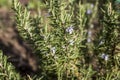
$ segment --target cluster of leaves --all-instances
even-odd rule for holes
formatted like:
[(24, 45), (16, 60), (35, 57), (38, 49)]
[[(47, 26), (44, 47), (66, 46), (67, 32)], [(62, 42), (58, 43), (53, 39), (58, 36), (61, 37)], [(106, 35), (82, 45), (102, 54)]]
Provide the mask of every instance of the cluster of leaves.
[(0, 79), (3, 80), (18, 80), (22, 79), (19, 74), (19, 72), (18, 74), (15, 70), (15, 68), (11, 65), (12, 64), (7, 62), (7, 57), (3, 55), (2, 51), (0, 49)]
[[(100, 3), (98, 0), (94, 1), (91, 0), (93, 3), (86, 2), (86, 0), (81, 1), (77, 0), (45, 0), (44, 3), (40, 2), (40, 4), (43, 4), (46, 11), (44, 18), (40, 12), (42, 12), (42, 9), (38, 9), (38, 14), (32, 17), (28, 6), (27, 8), (21, 5), (20, 4), (17, 0), (13, 0), (12, 9), (14, 10), (15, 14), (15, 19), (17, 26), (17, 28), (22, 38), (30, 44), (33, 49), (35, 54), (39, 56), (39, 65), (41, 70), (40, 74), (36, 75), (34, 78), (40, 80), (94, 80), (92, 79), (99, 80), (119, 80), (120, 78), (120, 48), (119, 50), (120, 44), (120, 34), (119, 19), (120, 17), (119, 12), (113, 3), (113, 1), (107, 1), (103, 5), (102, 0)], [(99, 28), (99, 32), (95, 33), (96, 28)], [(12, 76), (18, 76), (13, 71), (14, 75)], [(99, 4), (103, 6), (103, 8), (100, 8)], [(12, 78), (16, 80), (16, 77)], [(96, 34), (96, 36), (91, 34)], [(100, 17), (102, 14), (102, 18)], [(19, 80), (18, 77), (17, 80)], [(100, 13), (98, 12), (101, 11)]]

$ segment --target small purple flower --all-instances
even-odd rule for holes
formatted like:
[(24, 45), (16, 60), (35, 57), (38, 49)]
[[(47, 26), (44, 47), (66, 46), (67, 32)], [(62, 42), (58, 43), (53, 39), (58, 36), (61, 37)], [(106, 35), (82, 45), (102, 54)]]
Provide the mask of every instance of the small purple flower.
[(51, 48), (52, 53), (53, 57), (56, 51), (56, 48), (54, 47)]
[(70, 45), (73, 45), (74, 43), (73, 39), (72, 41), (71, 39), (69, 42)]
[(109, 59), (109, 55), (106, 55), (104, 59), (107, 61)]
[(101, 58), (103, 58), (106, 62), (109, 58), (109, 55), (103, 53), (101, 56)]
[(66, 31), (67, 32), (70, 34), (72, 34), (74, 30), (73, 27), (74, 26), (71, 26), (67, 28)]
[(90, 9), (88, 9), (86, 13), (88, 14), (88, 15), (92, 13), (92, 10)]

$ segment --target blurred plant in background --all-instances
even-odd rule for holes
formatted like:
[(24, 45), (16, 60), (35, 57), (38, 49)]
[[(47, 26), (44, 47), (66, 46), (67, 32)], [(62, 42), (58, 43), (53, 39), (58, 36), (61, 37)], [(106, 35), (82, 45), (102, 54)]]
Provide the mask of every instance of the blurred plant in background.
[[(23, 6), (17, 1), (19, 0), (12, 0), (12, 11), (13, 9), (15, 15), (14, 17), (17, 29), (18, 29), (19, 33), (22, 37), (33, 49), (35, 54), (38, 55), (39, 59), (39, 66), (40, 70), (39, 73), (33, 76), (27, 76), (29, 80), (33, 79), (38, 80), (119, 80), (120, 78), (120, 26), (119, 28), (120, 23), (119, 21), (120, 15), (118, 9), (118, 5), (115, 3), (120, 1), (118, 0), (116, 2), (112, 0), (108, 1), (100, 0), (80, 0), (82, 1), (76, 0), (43, 0), (39, 1), (35, 0), (30, 0), (30, 1), (27, 6)], [(5, 78), (6, 79), (5, 75), (7, 75), (7, 78), (12, 79), (19, 80), (22, 78), (17, 74), (19, 73), (14, 72), (10, 75), (6, 73), (2, 72), (3, 68), (0, 68), (1, 79)], [(2, 59), (2, 52), (1, 54), (1, 58), (3, 62), (0, 62), (0, 67), (3, 65), (7, 64), (6, 59), (6, 58)], [(6, 66), (11, 66), (10, 69), (5, 68), (6, 71), (9, 72), (13, 69), (13, 65), (8, 65)], [(35, 14), (32, 14), (32, 8), (34, 12), (35, 10)], [(19, 76), (18, 78), (15, 76)]]

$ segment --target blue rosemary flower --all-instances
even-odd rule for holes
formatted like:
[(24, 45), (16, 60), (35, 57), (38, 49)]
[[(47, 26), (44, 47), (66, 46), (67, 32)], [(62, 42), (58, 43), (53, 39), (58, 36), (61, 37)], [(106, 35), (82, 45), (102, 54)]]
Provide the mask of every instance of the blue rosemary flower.
[(71, 26), (67, 28), (66, 31), (67, 32), (70, 34), (72, 34), (74, 30), (73, 27), (74, 26)]
[(87, 12), (86, 12), (88, 15), (92, 13), (92, 10), (91, 9), (87, 9)]
[(101, 59), (102, 58), (106, 61), (109, 59), (109, 55), (108, 55), (104, 53), (101, 55)]
[(51, 50), (53, 57), (55, 55), (56, 49), (55, 47), (52, 47)]

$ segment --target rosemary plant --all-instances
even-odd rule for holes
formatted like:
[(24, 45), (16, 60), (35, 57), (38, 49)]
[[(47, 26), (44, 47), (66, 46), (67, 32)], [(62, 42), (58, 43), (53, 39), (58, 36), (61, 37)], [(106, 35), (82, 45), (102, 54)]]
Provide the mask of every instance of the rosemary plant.
[[(31, 45), (32, 48), (34, 53), (38, 56), (39, 67), (40, 71), (38, 71), (39, 73), (34, 76), (28, 76), (30, 80), (34, 79), (37, 80), (119, 80), (120, 78), (120, 28), (120, 24), (119, 19), (120, 18), (119, 5), (115, 3), (120, 1), (118, 0), (114, 1), (112, 0), (108, 0), (104, 2), (103, 0), (99, 1), (100, 0), (42, 0), (37, 3), (38, 2), (28, 4), (28, 7), (23, 6), (17, 1), (19, 0), (12, 0), (12, 10), (13, 10), (15, 14), (14, 19), (15, 19), (16, 27), (24, 41)], [(10, 64), (6, 62), (6, 57), (2, 57), (2, 53), (1, 52), (0, 59), (2, 59), (0, 63), (0, 79), (18, 80), (22, 79), (18, 73), (16, 75), (16, 71), (12, 72), (10, 71), (15, 68)], [(29, 8), (37, 8), (36, 13), (37, 11), (37, 15), (33, 15)], [(43, 14), (42, 11), (44, 8), (45, 12)], [(39, 5), (44, 5), (43, 7)], [(7, 73), (10, 72), (10, 74)]]

